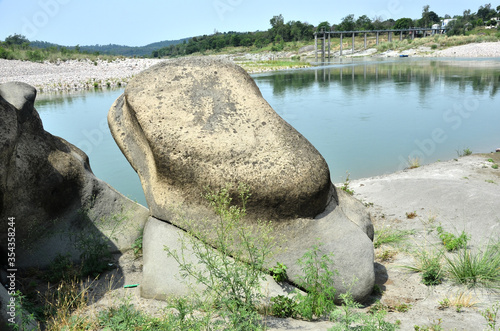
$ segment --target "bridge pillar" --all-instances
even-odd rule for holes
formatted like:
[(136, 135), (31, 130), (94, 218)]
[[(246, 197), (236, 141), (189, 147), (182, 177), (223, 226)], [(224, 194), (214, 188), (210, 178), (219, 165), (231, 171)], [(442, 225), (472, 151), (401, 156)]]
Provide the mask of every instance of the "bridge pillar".
[(366, 50), (367, 46), (367, 34), (365, 31), (364, 36), (364, 47)]
[(378, 47), (379, 43), (379, 31), (377, 31), (376, 34), (376, 44)]
[(340, 33), (340, 56), (342, 56), (343, 48), (343, 35), (344, 34)]
[(352, 36), (352, 54), (354, 54), (355, 48), (355, 34), (353, 31)]
[(332, 34), (328, 33), (328, 59), (330, 62), (330, 58), (331, 42), (331, 35)]
[(325, 32), (323, 32), (322, 45), (322, 62), (325, 62), (325, 50), (326, 36)]
[(315, 38), (315, 61), (318, 62), (318, 49), (317, 45), (318, 47), (317, 42), (317, 33), (314, 34)]

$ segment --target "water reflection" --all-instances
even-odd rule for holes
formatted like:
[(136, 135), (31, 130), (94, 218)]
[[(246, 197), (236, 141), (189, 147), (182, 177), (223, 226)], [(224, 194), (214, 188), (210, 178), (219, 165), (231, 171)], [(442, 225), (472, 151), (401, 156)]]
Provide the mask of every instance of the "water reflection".
[(321, 88), (342, 87), (348, 95), (374, 90), (378, 84), (393, 83), (398, 90), (408, 90), (413, 84), (417, 84), (420, 91), (420, 97), (424, 98), (428, 90), (438, 87), (454, 88), (464, 91), (467, 86), (471, 86), (473, 91), (481, 94), (488, 93), (492, 97), (497, 94), (500, 82), (500, 61), (461, 61), (439, 60), (406, 60), (381, 63), (371, 62), (360, 64), (342, 64), (313, 69), (284, 72), (258, 76), (254, 78), (259, 82), (266, 82), (272, 85), (274, 95), (279, 96), (289, 92), (294, 92), (317, 86)]
[[(498, 92), (500, 76), (500, 60), (399, 59), (363, 63), (347, 62), (315, 68), (255, 75), (254, 78), (264, 97), (278, 114), (305, 136), (327, 160), (334, 182), (341, 182), (348, 170), (353, 178), (366, 177), (399, 170), (405, 166), (408, 157), (419, 157), (422, 164), (456, 157), (456, 151), (468, 147), (475, 152), (489, 152), (500, 143), (500, 132), (497, 127), (500, 122), (500, 96)], [(444, 137), (437, 142), (433, 141), (437, 131)]]

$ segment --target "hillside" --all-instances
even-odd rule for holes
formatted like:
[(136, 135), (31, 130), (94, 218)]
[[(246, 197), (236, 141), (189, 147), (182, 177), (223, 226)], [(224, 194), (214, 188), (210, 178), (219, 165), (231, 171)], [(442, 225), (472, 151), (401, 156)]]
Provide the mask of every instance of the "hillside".
[[(143, 46), (130, 46), (113, 44), (103, 45), (98, 45), (78, 46), (80, 51), (83, 52), (94, 53), (98, 52), (99, 54), (114, 55), (130, 57), (146, 57), (151, 56), (152, 52), (172, 45), (180, 44), (190, 39), (191, 38), (183, 38), (185, 39), (173, 40), (167, 40), (153, 43)], [(29, 42), (31, 47), (43, 49), (53, 47), (60, 48), (65, 47), (69, 49), (73, 49), (77, 46), (64, 46), (48, 42), (40, 41)]]

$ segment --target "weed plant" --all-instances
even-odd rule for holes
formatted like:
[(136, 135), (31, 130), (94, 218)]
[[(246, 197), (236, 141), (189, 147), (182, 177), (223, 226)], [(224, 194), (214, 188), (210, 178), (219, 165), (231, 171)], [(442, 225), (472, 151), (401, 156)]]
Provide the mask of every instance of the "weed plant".
[(412, 230), (394, 230), (389, 228), (385, 228), (375, 232), (374, 247), (377, 248), (385, 244), (398, 244), (402, 242), (407, 239), (407, 236), (412, 234), (415, 232)]
[[(262, 222), (256, 227), (245, 225), (242, 220), (246, 214), (246, 203), (250, 195), (247, 185), (240, 185), (238, 189), (241, 206), (232, 205), (229, 185), (218, 191), (208, 191), (205, 197), (210, 203), (218, 217), (218, 224), (211, 228), (214, 233), (209, 233), (192, 230), (190, 236), (183, 240), (182, 245), (191, 247), (195, 256), (204, 269), (186, 262), (181, 253), (166, 247), (167, 254), (178, 262), (183, 276), (190, 276), (199, 284), (205, 285), (206, 289), (202, 296), (211, 300), (213, 305), (217, 307), (219, 313), (232, 329), (239, 330), (249, 330), (260, 329), (259, 321), (262, 320), (256, 308), (264, 297), (260, 290), (260, 284), (265, 278), (262, 271), (271, 254), (275, 244), (273, 238), (269, 237), (270, 225)], [(214, 241), (217, 251), (209, 243), (211, 237)], [(248, 264), (239, 260), (244, 259)]]
[(467, 147), (468, 148), (464, 148), (461, 152), (460, 150), (456, 150), (458, 158), (459, 157), (468, 156), (472, 154), (472, 151)]
[(271, 311), (272, 315), (278, 317), (282, 318), (295, 317), (297, 314), (297, 304), (295, 300), (286, 296), (278, 295), (270, 299), (271, 307)]
[(283, 282), (287, 280), (288, 279), (286, 271), (287, 269), (286, 265), (283, 264), (279, 262), (277, 262), (276, 266), (272, 268), (269, 270), (271, 275), (276, 282)]
[(354, 300), (349, 292), (339, 295), (343, 302), (341, 306), (330, 314), (330, 319), (338, 323), (336, 325), (329, 329), (329, 331), (346, 330), (364, 330), (368, 331), (375, 330), (393, 331), (398, 329), (398, 325), (387, 322), (384, 319), (387, 313), (385, 308), (382, 304), (377, 304), (375, 309), (370, 310), (370, 313), (366, 314), (356, 310), (362, 306)]
[(350, 195), (353, 195), (355, 191), (350, 188), (350, 175), (347, 171), (346, 173), (346, 178), (343, 184), (343, 185), (339, 188), (344, 191)]
[(421, 165), (420, 159), (417, 157), (413, 158), (408, 158), (408, 168), (410, 169), (414, 169), (420, 167)]
[(500, 289), (500, 243), (487, 245), (484, 249), (474, 252), (470, 249), (466, 247), (458, 250), (457, 254), (448, 257), (445, 256), (448, 272), (451, 279), (457, 283), (471, 287), (482, 286), (496, 290)]
[(496, 302), (496, 303), (492, 305), (492, 306), (481, 312), (482, 315), (485, 319), (487, 323), (489, 330), (494, 331), (498, 330), (497, 327), (497, 322), (499, 315), (498, 315), (500, 308), (500, 302)]
[(333, 271), (333, 263), (331, 254), (324, 254), (321, 250), (322, 243), (317, 243), (298, 260), (298, 264), (302, 267), (303, 276), (300, 277), (297, 285), (306, 291), (306, 296), (299, 292), (296, 293), (297, 307), (297, 315), (308, 320), (325, 316), (331, 312), (335, 307), (334, 300), (336, 291), (333, 285), (336, 271)]
[(428, 286), (441, 284), (443, 277), (444, 270), (443, 272), (442, 264), (443, 252), (435, 249), (430, 250), (423, 250), (419, 251), (416, 255), (417, 261), (416, 265), (412, 266), (405, 266), (403, 267), (413, 272), (422, 272), (422, 283)]
[(445, 232), (441, 226), (438, 226), (437, 229), (436, 229), (442, 242), (445, 247), (447, 251), (454, 251), (460, 248), (465, 248), (470, 237), (463, 230), (459, 237), (457, 237), (453, 234), (448, 232)]

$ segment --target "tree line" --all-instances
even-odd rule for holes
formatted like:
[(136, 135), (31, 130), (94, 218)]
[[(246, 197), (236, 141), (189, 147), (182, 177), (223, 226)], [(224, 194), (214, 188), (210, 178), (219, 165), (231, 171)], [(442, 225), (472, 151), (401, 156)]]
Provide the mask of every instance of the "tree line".
[(380, 16), (370, 19), (366, 14), (357, 18), (352, 14), (346, 16), (337, 24), (331, 24), (327, 21), (322, 22), (315, 26), (306, 22), (296, 21), (289, 21), (285, 23), (284, 17), (280, 14), (272, 17), (269, 22), (271, 27), (267, 31), (244, 32), (228, 32), (220, 33), (216, 31), (212, 34), (199, 36), (176, 41), (167, 41), (134, 48), (123, 46), (111, 45), (81, 46), (66, 47), (44, 42), (31, 42), (23, 36), (17, 34), (7, 37), (4, 42), (0, 42), (0, 58), (10, 59), (19, 57), (19, 49), (24, 52), (24, 58), (34, 61), (42, 61), (50, 54), (61, 54), (65, 57), (70, 57), (75, 54), (90, 54), (96, 56), (107, 54), (128, 56), (173, 57), (208, 51), (218, 51), (224, 48), (244, 46), (259, 49), (265, 48), (274, 51), (280, 51), (284, 49), (286, 42), (308, 42), (314, 38), (314, 32), (327, 31), (361, 31), (399, 29), (407, 29), (413, 27), (429, 28), (445, 19), (450, 19), (447, 29), (447, 35), (453, 35), (464, 34), (478, 26), (491, 25), (498, 25), (497, 21), (500, 16), (500, 5), (495, 8), (489, 3), (479, 7), (477, 11), (464, 10), (462, 15), (455, 15), (453, 18), (447, 14), (440, 16), (430, 9), (429, 5), (423, 6), (421, 17), (417, 19), (405, 18), (383, 20)]
[(239, 32), (215, 33), (211, 35), (205, 35), (192, 38), (180, 44), (171, 45), (152, 52), (152, 57), (171, 57), (187, 55), (199, 52), (211, 51), (217, 51), (227, 47), (252, 46), (258, 49), (270, 46), (270, 50), (275, 51), (283, 50), (285, 42), (309, 41), (314, 38), (314, 32), (327, 31), (361, 31), (399, 29), (408, 29), (412, 27), (431, 28), (433, 24), (438, 24), (445, 19), (451, 19), (447, 31), (448, 35), (464, 34), (468, 31), (478, 26), (498, 24), (494, 18), (500, 17), (500, 5), (494, 9), (490, 3), (482, 6), (473, 14), (470, 9), (464, 11), (462, 15), (455, 15), (453, 18), (447, 14), (440, 16), (430, 9), (429, 5), (423, 6), (421, 18), (417, 19), (405, 18), (383, 20), (380, 16), (372, 19), (365, 15), (356, 18), (352, 13), (343, 18), (339, 24), (331, 24), (327, 21), (322, 22), (316, 27), (306, 22), (296, 21), (285, 22), (282, 15), (273, 16), (270, 20), (271, 27), (266, 31), (249, 32), (243, 33)]

